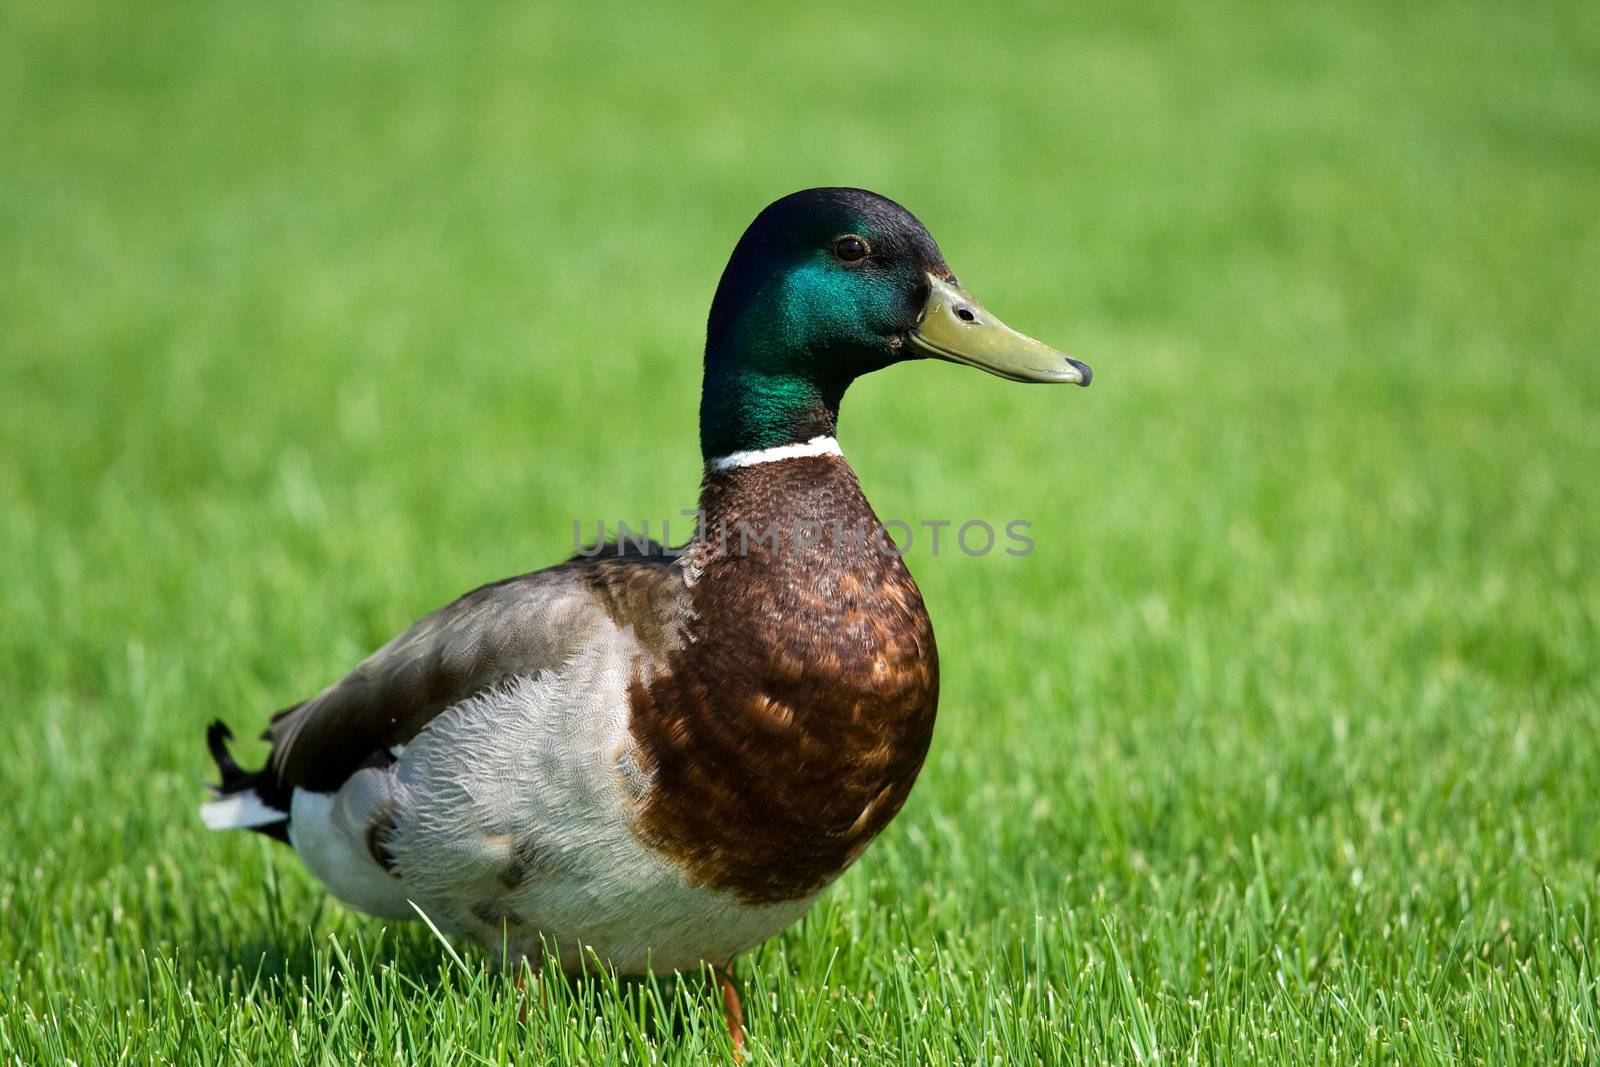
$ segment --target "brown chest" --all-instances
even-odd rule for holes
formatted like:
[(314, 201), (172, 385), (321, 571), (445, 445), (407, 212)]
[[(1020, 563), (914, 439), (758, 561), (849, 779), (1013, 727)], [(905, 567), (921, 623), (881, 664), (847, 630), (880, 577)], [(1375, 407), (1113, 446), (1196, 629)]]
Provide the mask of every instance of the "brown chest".
[(681, 645), (631, 687), (632, 731), (652, 784), (639, 813), (638, 830), (645, 839), (683, 865), (694, 882), (735, 892), (750, 904), (808, 897), (843, 871), (901, 808), (920, 769), (931, 737), (939, 685), (933, 632), (916, 585), (903, 564), (877, 537), (877, 521), (842, 459), (821, 457), (765, 465), (709, 480), (703, 496), (704, 529), (693, 555), (692, 610)]

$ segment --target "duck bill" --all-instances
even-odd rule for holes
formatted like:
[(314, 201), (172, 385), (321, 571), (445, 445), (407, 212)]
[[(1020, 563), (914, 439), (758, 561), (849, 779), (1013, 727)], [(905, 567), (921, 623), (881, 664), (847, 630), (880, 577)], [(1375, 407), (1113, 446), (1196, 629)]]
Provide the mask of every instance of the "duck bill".
[(906, 336), (910, 346), (921, 355), (971, 366), (1013, 381), (1033, 383), (1062, 383), (1089, 386), (1093, 374), (1087, 365), (1006, 326), (957, 285), (929, 273), (930, 291), (920, 323)]

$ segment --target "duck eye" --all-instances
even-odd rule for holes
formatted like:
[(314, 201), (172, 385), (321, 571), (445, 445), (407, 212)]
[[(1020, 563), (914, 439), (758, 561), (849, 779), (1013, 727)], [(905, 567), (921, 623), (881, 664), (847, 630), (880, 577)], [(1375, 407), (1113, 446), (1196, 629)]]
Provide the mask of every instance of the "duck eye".
[(870, 248), (864, 239), (855, 235), (846, 235), (835, 240), (832, 247), (832, 252), (835, 258), (844, 263), (854, 263), (865, 259), (870, 253)]

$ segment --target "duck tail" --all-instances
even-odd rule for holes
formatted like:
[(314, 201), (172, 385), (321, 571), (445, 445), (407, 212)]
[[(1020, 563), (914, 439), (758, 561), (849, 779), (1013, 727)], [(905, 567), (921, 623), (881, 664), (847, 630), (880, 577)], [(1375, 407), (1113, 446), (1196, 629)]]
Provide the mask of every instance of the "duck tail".
[(268, 770), (247, 771), (237, 763), (227, 746), (233, 735), (225, 723), (217, 719), (206, 729), (207, 746), (220, 774), (221, 783), (210, 786), (214, 799), (200, 805), (199, 814), (206, 826), (211, 830), (249, 829), (288, 843), (289, 809), (287, 792)]

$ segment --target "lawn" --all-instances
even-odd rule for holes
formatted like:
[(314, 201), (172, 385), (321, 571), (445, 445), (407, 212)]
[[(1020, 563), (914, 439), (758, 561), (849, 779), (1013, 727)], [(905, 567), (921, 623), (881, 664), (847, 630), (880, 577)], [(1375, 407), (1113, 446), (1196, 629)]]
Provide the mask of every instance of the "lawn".
[(799, 926), (740, 962), (755, 1063), (1593, 1063), (1600, 1047), (1600, 7), (1476, 2), (1036, 6), (800, 4), (764, 16), (742, 7), (180, 3), (121, 7), (29, 0), (0, 9), (0, 1059), (32, 1063), (701, 1063), (728, 1060), (718, 1009), (697, 983), (548, 982), (527, 1000), (478, 953), (332, 904), (287, 851), (256, 836), (203, 831), (204, 723), (221, 715), (247, 738), (271, 710), (313, 693), (407, 623), (468, 588), (569, 554), (574, 520), (660, 520), (693, 503), (700, 468), (694, 428), (705, 311), (732, 242), (763, 203), (810, 184), (860, 184), (900, 199), (927, 223), (965, 283), (998, 314), (1094, 366), (1091, 390), (1027, 389), (942, 363), (898, 367), (859, 383), (846, 402), (840, 440), (884, 517), (1032, 522), (1031, 556), (909, 553), (939, 634), (944, 684), (935, 747), (906, 811)]

